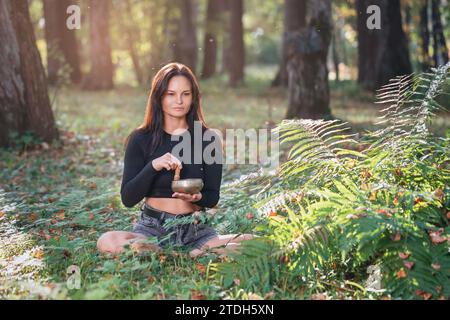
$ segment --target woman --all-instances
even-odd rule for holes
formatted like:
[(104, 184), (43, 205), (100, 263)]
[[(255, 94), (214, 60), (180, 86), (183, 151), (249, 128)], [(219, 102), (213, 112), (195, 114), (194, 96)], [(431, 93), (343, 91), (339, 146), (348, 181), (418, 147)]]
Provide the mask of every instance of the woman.
[[(101, 252), (120, 253), (128, 244), (134, 251), (159, 250), (166, 245), (177, 245), (189, 248), (192, 258), (202, 254), (205, 250), (225, 246), (225, 250), (216, 248), (217, 253), (226, 253), (227, 250), (236, 248), (240, 241), (251, 239), (251, 235), (233, 235), (219, 236), (212, 227), (205, 224), (193, 222), (167, 228), (174, 219), (189, 217), (203, 208), (211, 208), (218, 204), (222, 174), (222, 163), (206, 164), (203, 160), (199, 163), (194, 161), (184, 163), (171, 152), (177, 143), (173, 140), (181, 135), (192, 134), (196, 122), (202, 124), (202, 134), (208, 130), (204, 121), (198, 82), (190, 69), (181, 63), (170, 63), (162, 68), (154, 77), (143, 124), (131, 133), (127, 140), (121, 189), (122, 202), (127, 207), (133, 207), (145, 197), (145, 202), (141, 209), (140, 219), (134, 227), (133, 232), (111, 231), (104, 234), (98, 239), (97, 246)], [(181, 170), (181, 179), (190, 178), (201, 178), (204, 182), (204, 188), (197, 194), (173, 193), (170, 185), (174, 177), (174, 171), (178, 166)], [(159, 245), (154, 245), (145, 241), (150, 237), (158, 238)], [(220, 143), (218, 135), (213, 135), (214, 139)], [(205, 146), (202, 142), (202, 155)], [(194, 159), (194, 149), (191, 154)]]

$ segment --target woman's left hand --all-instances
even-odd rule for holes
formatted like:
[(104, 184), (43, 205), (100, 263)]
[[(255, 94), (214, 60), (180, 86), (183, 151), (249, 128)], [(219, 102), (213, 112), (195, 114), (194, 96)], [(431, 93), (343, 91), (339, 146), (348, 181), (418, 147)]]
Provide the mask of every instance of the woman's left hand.
[(198, 201), (202, 199), (202, 195), (200, 192), (196, 194), (190, 194), (184, 193), (176, 192), (171, 196), (174, 198), (176, 198), (190, 202), (193, 202)]

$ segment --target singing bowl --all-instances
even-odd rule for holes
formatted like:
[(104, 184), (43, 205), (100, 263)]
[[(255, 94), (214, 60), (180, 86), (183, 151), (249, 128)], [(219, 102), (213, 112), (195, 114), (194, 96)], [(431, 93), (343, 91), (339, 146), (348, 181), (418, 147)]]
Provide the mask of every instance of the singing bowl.
[(200, 192), (204, 185), (203, 180), (201, 179), (182, 179), (180, 180), (176, 180), (172, 181), (171, 187), (173, 192), (185, 193), (190, 194), (195, 194)]

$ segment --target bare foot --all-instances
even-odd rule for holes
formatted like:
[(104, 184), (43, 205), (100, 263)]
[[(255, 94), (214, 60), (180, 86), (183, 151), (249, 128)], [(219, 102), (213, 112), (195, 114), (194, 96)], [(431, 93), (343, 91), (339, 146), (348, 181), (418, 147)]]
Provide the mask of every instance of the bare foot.
[(130, 246), (133, 251), (133, 252), (137, 253), (152, 252), (160, 252), (163, 250), (158, 246), (156, 245), (151, 243), (147, 243), (140, 241), (134, 241)]

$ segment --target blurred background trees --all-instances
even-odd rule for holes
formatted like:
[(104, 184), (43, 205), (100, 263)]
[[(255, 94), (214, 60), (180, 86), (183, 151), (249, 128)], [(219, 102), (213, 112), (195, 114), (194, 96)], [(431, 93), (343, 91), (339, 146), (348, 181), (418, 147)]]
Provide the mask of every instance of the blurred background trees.
[[(361, 89), (372, 93), (394, 76), (427, 69), (446, 63), (449, 59), (449, 0), (338, 0), (334, 1), (282, 0), (265, 1), (251, 0), (150, 0), (28, 0), (28, 6), (19, 8), (30, 13), (36, 41), (50, 86), (57, 87), (63, 85), (84, 90), (110, 90), (117, 86), (130, 86), (148, 88), (153, 76), (162, 65), (172, 61), (178, 61), (189, 65), (199, 78), (226, 77), (229, 87), (247, 86), (245, 69), (253, 67), (270, 69), (273, 73), (272, 85), (284, 87), (288, 104), (286, 118), (319, 118), (330, 117), (329, 81), (352, 81), (359, 83)], [(66, 7), (77, 3), (81, 9), (81, 29), (69, 31), (66, 26)], [(370, 3), (381, 8), (381, 30), (369, 30), (366, 25), (369, 14), (366, 9)], [(37, 68), (39, 64), (36, 59), (27, 62)], [(2, 0), (3, 6), (11, 5), (12, 0)]]
[(10, 146), (12, 138), (10, 134), (22, 135), (31, 130), (45, 142), (51, 142), (59, 136), (56, 128), (47, 90), (47, 82), (45, 73), (38, 50), (28, 10), (28, 4), (26, 0), (7, 1), (3, 0), (0, 3), (0, 43), (0, 66), (0, 146)]
[(68, 7), (77, 2), (70, 0), (43, 0), (43, 7), (45, 23), (45, 40), (47, 44), (47, 69), (48, 81), (51, 86), (57, 84), (59, 73), (64, 72), (62, 69), (65, 64), (71, 69), (65, 71), (69, 73), (71, 81), (78, 84), (81, 80), (81, 73), (78, 49), (78, 41), (74, 32), (65, 27), (67, 16), (66, 12)]

